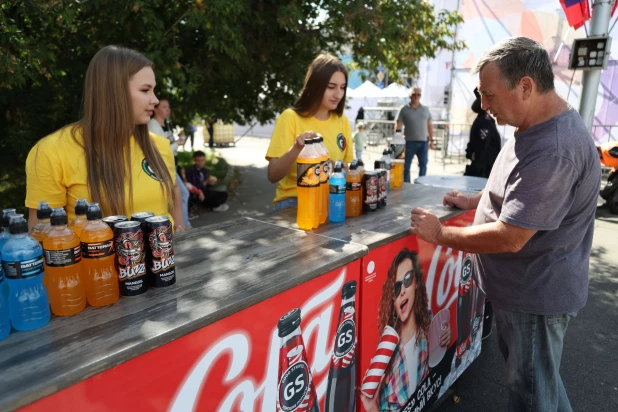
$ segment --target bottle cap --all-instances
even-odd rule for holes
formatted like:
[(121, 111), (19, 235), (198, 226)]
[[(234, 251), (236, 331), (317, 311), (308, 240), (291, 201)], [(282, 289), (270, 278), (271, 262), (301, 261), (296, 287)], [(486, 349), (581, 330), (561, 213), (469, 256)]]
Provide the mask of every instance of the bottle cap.
[(334, 171), (336, 173), (341, 173), (343, 169), (343, 162), (340, 160), (339, 160), (335, 162)]
[(345, 299), (352, 297), (356, 292), (357, 288), (357, 281), (356, 283), (355, 279), (344, 284), (342, 288), (342, 298)]
[(388, 148), (387, 151), (388, 154), (391, 155), (393, 154), (393, 150), (392, 148)]
[(78, 215), (83, 215), (87, 213), (88, 205), (88, 203), (86, 199), (81, 198), (77, 200), (75, 208), (75, 214)]
[(321, 141), (319, 136), (312, 139), (313, 144), (319, 144)]
[(23, 214), (13, 214), (10, 218), (9, 230), (11, 234), (28, 233), (28, 228), (27, 221), (24, 219)]
[(304, 139), (305, 145), (308, 145), (313, 144), (313, 140), (312, 138), (310, 139)]
[(55, 208), (52, 210), (51, 219), (51, 225), (53, 226), (64, 225), (68, 224), (68, 219), (65, 211), (64, 208)]
[(48, 202), (39, 202), (38, 205), (37, 214), (37, 218), (40, 219), (46, 219), (50, 218), (52, 211), (50, 207)]
[(382, 154), (384, 155), (388, 155), (388, 150), (386, 149), (384, 149)]
[(363, 167), (364, 169), (364, 162), (360, 159), (358, 159), (357, 162), (358, 167)]
[(352, 170), (357, 170), (358, 166), (358, 163), (356, 159), (354, 159), (350, 164), (349, 169)]
[(277, 324), (278, 332), (278, 337), (284, 337), (288, 335), (299, 327), (301, 322), (301, 312), (299, 308), (295, 308), (290, 311), (281, 317)]
[(90, 203), (88, 207), (86, 215), (87, 215), (87, 220), (95, 220), (102, 219), (103, 215), (98, 203)]
[(14, 215), (16, 213), (16, 209), (10, 208), (6, 208), (8, 209), (3, 209), (2, 214), (2, 226), (8, 228), (10, 223), (10, 216)]

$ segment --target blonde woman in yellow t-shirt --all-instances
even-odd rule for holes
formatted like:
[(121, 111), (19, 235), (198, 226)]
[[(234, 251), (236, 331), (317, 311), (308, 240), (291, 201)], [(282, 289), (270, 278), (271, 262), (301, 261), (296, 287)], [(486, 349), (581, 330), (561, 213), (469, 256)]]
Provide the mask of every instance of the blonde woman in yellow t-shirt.
[(181, 198), (175, 179), (175, 170), (173, 154), (167, 139), (149, 133), (147, 125), (158, 101), (154, 93), (155, 77), (151, 61), (136, 51), (115, 46), (108, 46), (103, 48), (93, 57), (86, 72), (82, 110), (84, 115), (79, 121), (65, 127), (42, 139), (32, 148), (26, 161), (27, 184), (26, 205), (29, 209), (29, 225), (33, 225), (36, 220), (36, 211), (39, 201), (48, 201), (51, 207), (65, 207), (70, 221), (74, 218), (74, 210), (77, 199), (84, 198), (101, 204), (104, 215), (130, 215), (135, 212), (150, 211), (158, 215), (166, 215), (173, 219), (176, 231), (183, 231)]
[(304, 140), (321, 135), (333, 161), (342, 160), (348, 164), (353, 158), (353, 148), (351, 142), (351, 129), (349, 121), (343, 113), (345, 102), (348, 74), (346, 69), (339, 59), (329, 54), (320, 54), (312, 63), (307, 72), (302, 92), (295, 105), (281, 113), (277, 121), (266, 156), (269, 163), (267, 173), (269, 181), (278, 184), (274, 201), (275, 210), (297, 205), (296, 177), (296, 160), (304, 145)]

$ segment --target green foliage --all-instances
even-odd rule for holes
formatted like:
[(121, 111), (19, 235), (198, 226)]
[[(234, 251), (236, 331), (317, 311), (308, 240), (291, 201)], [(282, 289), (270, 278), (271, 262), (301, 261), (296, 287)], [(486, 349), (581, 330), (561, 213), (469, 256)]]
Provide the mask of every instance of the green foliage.
[(154, 61), (158, 92), (170, 96), (175, 124), (184, 124), (189, 120), (215, 117), (229, 122), (266, 121), (293, 103), (301, 88), (307, 66), (320, 51), (353, 53), (356, 67), (374, 70), (379, 62), (389, 69), (391, 80), (396, 72), (416, 73), (419, 60), (424, 56), (433, 56), (441, 49), (460, 49), (465, 45), (454, 41), (455, 26), (462, 20), (458, 14), (442, 12), (435, 14), (431, 5), (420, 0), (62, 0), (5, 0), (0, 3), (0, 181), (23, 178), (25, 159), (29, 150), (38, 139), (79, 118), (84, 74), (92, 56), (104, 45), (117, 44), (138, 50)]

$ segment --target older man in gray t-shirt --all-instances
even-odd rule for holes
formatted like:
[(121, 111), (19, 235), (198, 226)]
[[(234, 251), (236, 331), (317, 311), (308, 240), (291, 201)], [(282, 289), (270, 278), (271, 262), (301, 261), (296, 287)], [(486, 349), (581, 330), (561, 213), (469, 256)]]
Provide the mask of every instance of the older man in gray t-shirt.
[(419, 176), (425, 176), (428, 162), (428, 140), (433, 140), (433, 130), (431, 113), (428, 108), (420, 103), (421, 93), (421, 88), (414, 88), (410, 96), (410, 105), (402, 107), (399, 113), (396, 127), (398, 131), (404, 126), (404, 134), (406, 141), (406, 148), (404, 166), (404, 182), (411, 183), (410, 173), (410, 169), (414, 156), (417, 156), (419, 167)]
[(598, 155), (591, 136), (578, 113), (556, 94), (551, 62), (545, 49), (533, 40), (517, 36), (498, 43), (482, 57), (477, 67), (483, 108), (494, 116), (498, 124), (508, 124), (517, 127), (516, 135), (507, 141), (496, 161), (484, 191), (472, 197), (455, 191), (445, 195), (445, 203), (465, 209), (477, 208), (474, 225), (467, 228), (443, 227), (435, 215), (419, 208), (412, 210), (411, 230), (424, 240), (475, 254), (474, 259), (475, 275), (480, 287), (494, 305), (499, 346), (506, 362), (509, 411), (529, 410), (532, 404), (537, 411), (572, 411), (559, 371), (564, 338), (569, 321), (587, 301), (589, 262), (601, 173)]

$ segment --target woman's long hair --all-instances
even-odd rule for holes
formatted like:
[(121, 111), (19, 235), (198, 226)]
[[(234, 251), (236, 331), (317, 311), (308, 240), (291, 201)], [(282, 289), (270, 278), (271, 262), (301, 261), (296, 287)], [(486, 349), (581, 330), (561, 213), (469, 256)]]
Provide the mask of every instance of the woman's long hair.
[[(337, 58), (331, 54), (325, 53), (317, 56), (309, 67), (306, 75), (303, 88), (300, 96), (292, 108), (301, 116), (306, 117), (310, 117), (316, 114), (320, 108), (325, 91), (327, 88), (333, 74), (340, 71), (344, 74), (347, 86), (348, 78), (348, 73), (344, 64)], [(343, 113), (346, 102), (346, 95), (347, 87), (343, 97), (334, 111), (340, 117)]]
[(427, 292), (423, 279), (423, 273), (417, 253), (406, 248), (403, 248), (394, 259), (389, 269), (386, 280), (383, 285), (382, 296), (380, 301), (378, 318), (379, 328), (378, 332), (380, 336), (387, 325), (392, 327), (400, 334), (401, 322), (395, 311), (394, 303), (396, 298), (394, 294), (394, 286), (396, 279), (398, 267), (406, 260), (411, 260), (415, 275), (416, 285), (415, 296), (412, 308), (417, 325), (416, 343), (418, 344), (423, 337), (427, 335), (430, 326), (431, 320), (429, 312)]
[(174, 202), (174, 181), (161, 155), (150, 138), (147, 124), (139, 125), (134, 124), (133, 107), (128, 84), (132, 76), (144, 68), (153, 66), (152, 62), (136, 51), (116, 46), (106, 46), (96, 53), (90, 62), (85, 78), (84, 92), (82, 104), (82, 118), (71, 126), (72, 137), (79, 143), (75, 132), (82, 132), (87, 169), (87, 182), (91, 200), (101, 204), (105, 215), (125, 214), (125, 182), (129, 185), (129, 203), (132, 208), (133, 196), (131, 165), (130, 139), (132, 135), (144, 154), (146, 161), (157, 177), (168, 198), (168, 208), (172, 209)]

